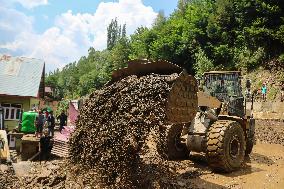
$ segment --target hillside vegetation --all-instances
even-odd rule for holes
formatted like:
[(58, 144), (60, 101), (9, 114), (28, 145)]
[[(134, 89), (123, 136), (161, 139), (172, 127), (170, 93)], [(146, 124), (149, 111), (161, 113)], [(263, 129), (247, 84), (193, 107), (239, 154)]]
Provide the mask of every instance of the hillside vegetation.
[[(204, 71), (225, 69), (228, 70), (240, 70), (246, 73), (255, 72), (260, 66), (264, 70), (270, 69), (267, 63), (274, 62), (273, 68), (283, 67), (284, 57), (284, 4), (282, 0), (179, 0), (176, 10), (169, 17), (165, 17), (161, 10), (151, 28), (142, 27), (138, 28), (132, 35), (126, 37), (126, 25), (120, 26), (117, 19), (113, 19), (107, 29), (108, 33), (107, 40), (107, 48), (102, 51), (98, 51), (91, 46), (87, 57), (83, 56), (76, 62), (71, 63), (67, 65), (61, 70), (57, 70), (48, 74), (46, 81), (46, 85), (51, 86), (55, 89), (57, 98), (75, 98), (89, 94), (92, 91), (99, 88), (108, 81), (113, 70), (124, 67), (127, 60), (134, 59), (165, 59), (185, 68), (192, 74), (201, 75)], [(279, 76), (278, 80), (283, 80), (283, 76)]]

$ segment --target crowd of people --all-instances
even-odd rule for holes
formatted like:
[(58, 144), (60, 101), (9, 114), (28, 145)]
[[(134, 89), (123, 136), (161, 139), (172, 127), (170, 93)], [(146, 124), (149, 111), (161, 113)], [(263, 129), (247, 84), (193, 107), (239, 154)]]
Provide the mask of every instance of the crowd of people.
[[(48, 160), (53, 146), (53, 142), (52, 138), (54, 137), (55, 123), (55, 118), (53, 112), (54, 111), (47, 112), (49, 111), (45, 111), (44, 113), (40, 110), (39, 110), (35, 120), (35, 125), (36, 129), (35, 136), (40, 139), (39, 144), (39, 152), (40, 150), (39, 158), (40, 162), (43, 160), (47, 161)], [(63, 129), (67, 124), (67, 115), (66, 115), (63, 110), (59, 116), (57, 116), (57, 120), (59, 120), (59, 132), (61, 133)]]
[[(53, 137), (54, 137), (55, 121), (55, 117), (54, 116), (53, 111), (47, 112), (49, 111), (45, 111), (44, 113), (40, 110), (39, 109), (38, 114), (35, 119), (35, 123), (36, 131), (35, 133), (36, 137), (41, 137), (44, 129), (45, 127), (47, 130), (48, 136)], [(59, 132), (61, 133), (65, 125), (67, 125), (67, 115), (66, 115), (63, 110), (61, 113), (56, 119), (59, 120)]]

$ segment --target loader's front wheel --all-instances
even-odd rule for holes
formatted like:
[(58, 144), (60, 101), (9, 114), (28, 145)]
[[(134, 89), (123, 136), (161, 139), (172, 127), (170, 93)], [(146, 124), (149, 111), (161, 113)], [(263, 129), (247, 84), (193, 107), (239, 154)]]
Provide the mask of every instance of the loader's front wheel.
[(247, 136), (246, 147), (245, 155), (248, 156), (250, 154), (251, 154), (253, 147), (255, 143), (255, 119), (251, 118), (253, 119), (250, 119), (250, 129), (246, 132), (248, 132)]
[(157, 140), (157, 150), (160, 155), (164, 158), (168, 160), (172, 160), (183, 159), (187, 158), (189, 155), (189, 151), (186, 146), (185, 142), (181, 136), (183, 125), (179, 124), (175, 124), (166, 126), (162, 129), (160, 129), (160, 131), (159, 135), (160, 135), (158, 142)]
[(207, 143), (207, 147), (206, 154), (208, 162), (212, 169), (216, 171), (229, 172), (239, 169), (244, 160), (245, 153), (246, 147), (245, 138), (243, 130), (238, 122), (229, 120), (219, 120), (212, 124), (209, 128), (206, 134)]

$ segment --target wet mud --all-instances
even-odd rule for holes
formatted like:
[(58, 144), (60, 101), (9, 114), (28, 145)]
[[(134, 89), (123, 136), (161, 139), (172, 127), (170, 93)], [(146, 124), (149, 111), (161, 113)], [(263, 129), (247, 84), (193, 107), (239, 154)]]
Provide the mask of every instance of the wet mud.
[(220, 188), (249, 189), (263, 189), (261, 188), (273, 189), (284, 188), (284, 144), (283, 140), (284, 128), (284, 122), (257, 120), (256, 123), (256, 144), (253, 149), (252, 153), (246, 160), (241, 169), (232, 173), (222, 174), (218, 174), (208, 171), (205, 159), (202, 164), (199, 163), (200, 159), (198, 156), (191, 159), (195, 162), (195, 166), (199, 167), (201, 173), (198, 178), (191, 179), (192, 184), (197, 188), (210, 188), (214, 189)]
[[(194, 188), (198, 189), (203, 188), (221, 189), (225, 188), (242, 189), (252, 188), (253, 189), (264, 188), (273, 189), (284, 188), (284, 148), (282, 139), (284, 127), (284, 123), (280, 122), (256, 121), (256, 144), (251, 155), (247, 157), (241, 169), (232, 173), (222, 174), (212, 172), (209, 167), (203, 154), (192, 153), (188, 159), (177, 161), (165, 161), (157, 156), (155, 149), (155, 141), (147, 141), (148, 147), (144, 149), (144, 154), (140, 154), (142, 159), (141, 168), (143, 171), (140, 179), (143, 179), (143, 184), (138, 188)], [(36, 162), (31, 163), (30, 170), (24, 175), (16, 175), (3, 165), (0, 172), (1, 188), (91, 188), (95, 188), (96, 184), (95, 177), (96, 171), (91, 169), (87, 170), (79, 166), (75, 166), (64, 160), (54, 160), (49, 162), (40, 164)]]

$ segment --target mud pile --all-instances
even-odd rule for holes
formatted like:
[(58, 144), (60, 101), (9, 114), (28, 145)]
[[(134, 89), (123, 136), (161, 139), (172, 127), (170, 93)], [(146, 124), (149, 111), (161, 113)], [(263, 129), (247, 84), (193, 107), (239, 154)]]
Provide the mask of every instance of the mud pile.
[(283, 139), (284, 131), (284, 122), (271, 121), (261, 120), (257, 120), (256, 122), (255, 135), (256, 139), (261, 142), (264, 143), (275, 144), (279, 144), (284, 145), (284, 137)]
[(13, 189), (11, 188), (21, 188), (18, 186), (20, 186), (18, 178), (14, 175), (13, 171), (5, 164), (0, 164), (1, 167), (0, 172), (0, 188), (2, 189), (2, 188), (4, 189), (9, 188)]
[(142, 180), (145, 170), (139, 156), (142, 152), (141, 150), (150, 131), (155, 130), (164, 125), (165, 116), (165, 107), (167, 98), (173, 79), (177, 77), (177, 74), (170, 77), (165, 77), (157, 75), (149, 75), (138, 78), (135, 76), (130, 76), (120, 81), (93, 93), (85, 103), (81, 109), (77, 122), (75, 131), (70, 140), (70, 158), (71, 162), (96, 171), (94, 179), (98, 183), (97, 187), (108, 188), (131, 188), (143, 185)]
[(66, 165), (68, 165), (65, 161), (59, 160), (50, 160), (52, 161), (39, 163), (40, 162), (32, 162), (31, 164), (31, 168), (27, 175), (19, 178), (19, 182), (22, 187), (25, 188), (69, 188), (65, 186), (65, 184), (67, 173), (67, 169), (65, 169)]

